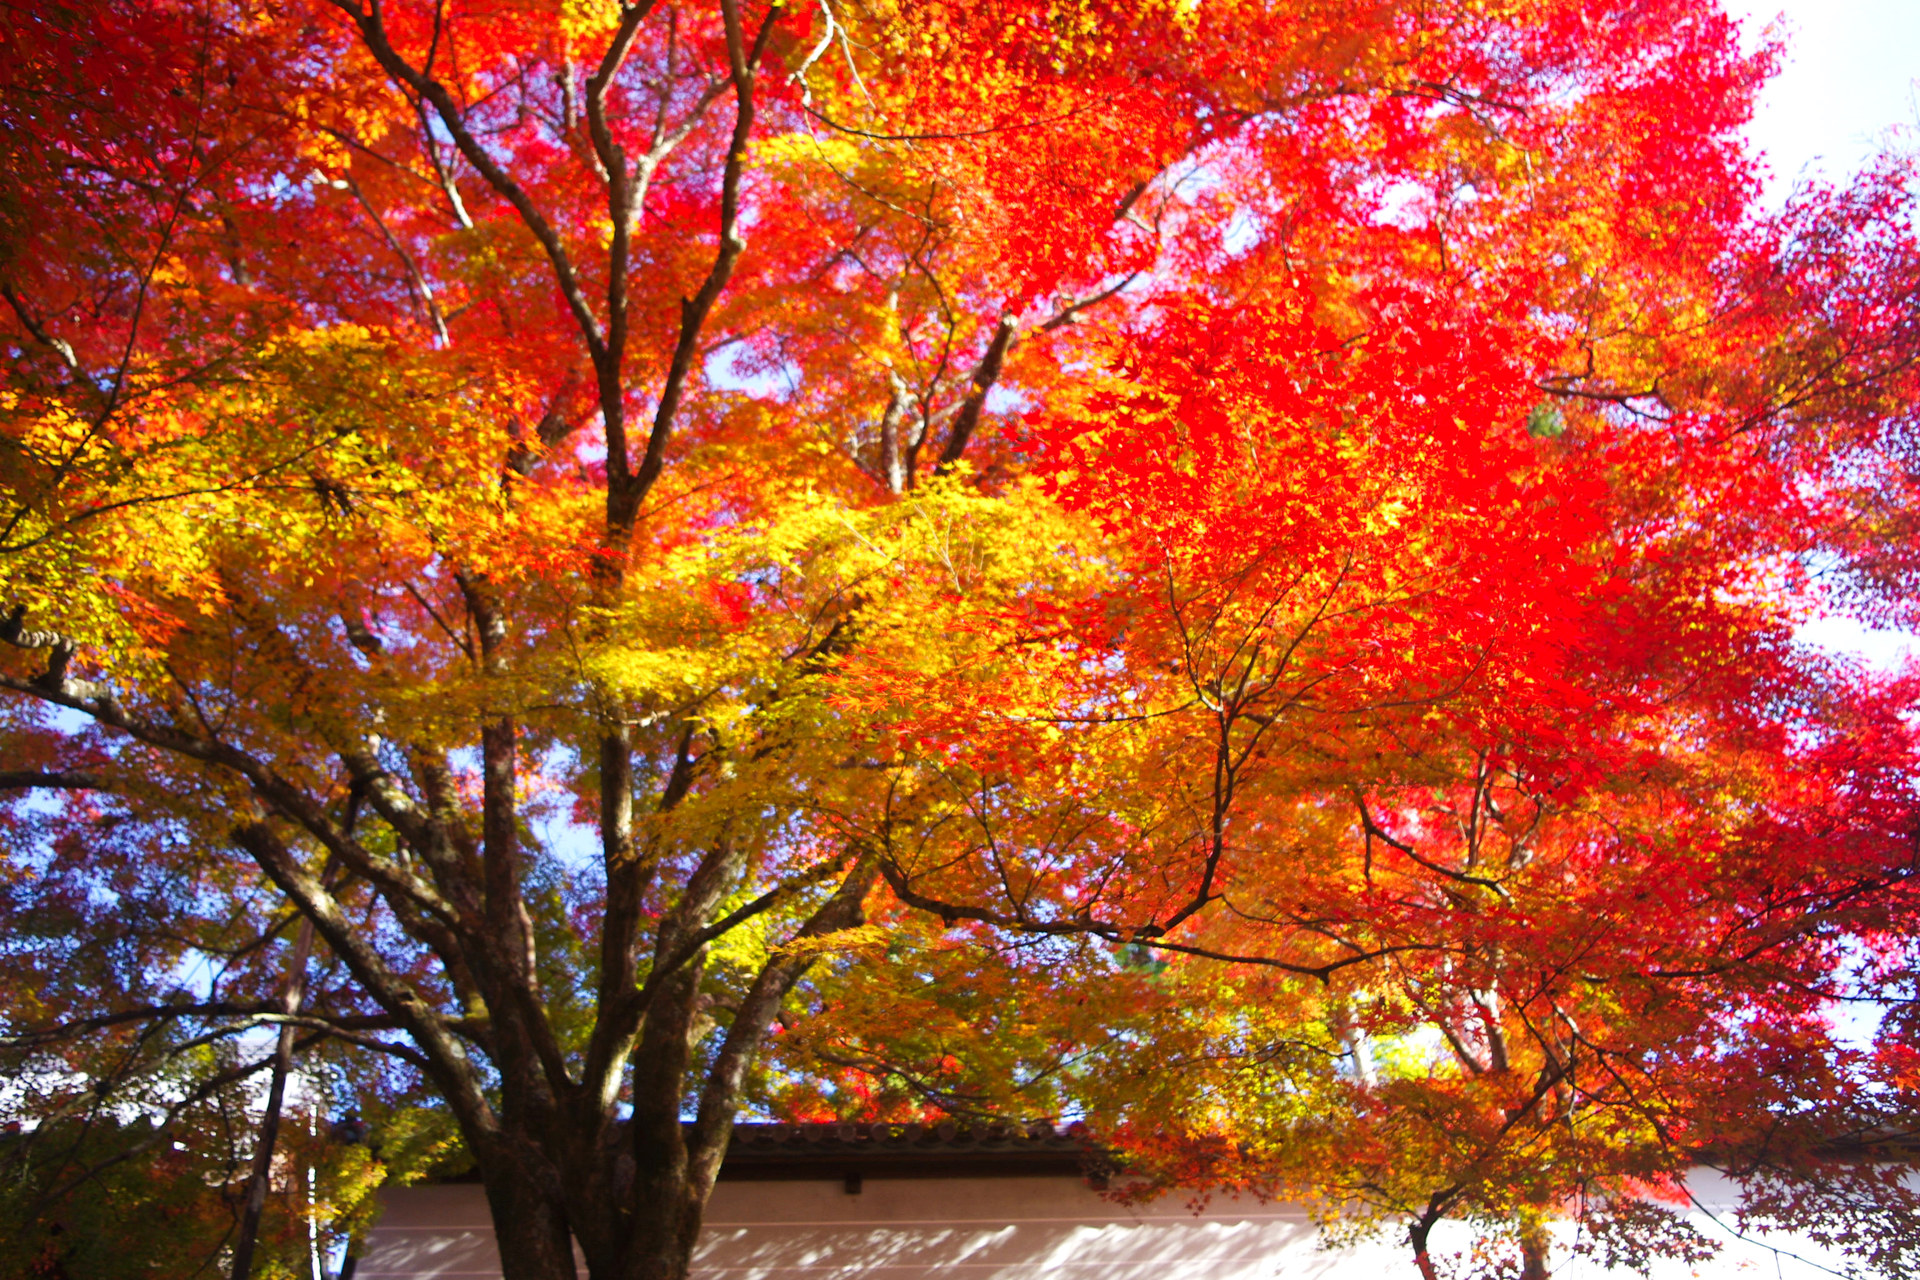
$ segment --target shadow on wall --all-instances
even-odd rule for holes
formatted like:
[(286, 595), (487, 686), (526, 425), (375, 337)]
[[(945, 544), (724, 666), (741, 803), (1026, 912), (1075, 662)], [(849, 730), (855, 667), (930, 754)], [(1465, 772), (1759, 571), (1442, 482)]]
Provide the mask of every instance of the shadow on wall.
[[(848, 1194), (839, 1182), (725, 1182), (717, 1189), (693, 1271), (698, 1280), (913, 1280), (937, 1276), (1011, 1280), (1042, 1276), (1098, 1276), (1115, 1280), (1253, 1280), (1347, 1274), (1363, 1259), (1377, 1274), (1399, 1258), (1390, 1245), (1332, 1252), (1321, 1250), (1313, 1224), (1295, 1208), (1220, 1198), (1197, 1214), (1178, 1199), (1141, 1207), (1118, 1206), (1071, 1178), (867, 1179), (859, 1194)], [(357, 1280), (487, 1280), (500, 1274), (480, 1189), (473, 1185), (406, 1189), (389, 1194), (388, 1208), (356, 1272)]]
[(1297, 1219), (1084, 1222), (1027, 1220), (1008, 1224), (912, 1225), (869, 1223), (783, 1228), (732, 1226), (710, 1230), (697, 1255), (696, 1276), (730, 1280), (768, 1280), (804, 1276), (812, 1280), (892, 1280), (960, 1274), (1005, 1280), (1033, 1276), (1096, 1276), (1130, 1280), (1271, 1280), (1282, 1263), (1288, 1277), (1345, 1272), (1355, 1259), (1318, 1250), (1312, 1225)]
[[(1114, 1204), (1073, 1176), (831, 1179), (722, 1182), (716, 1191), (694, 1265), (694, 1280), (1077, 1280), (1301, 1280), (1418, 1277), (1403, 1235), (1393, 1229), (1357, 1247), (1325, 1249), (1313, 1224), (1298, 1207), (1222, 1196), (1196, 1207), (1176, 1195), (1142, 1207)], [(357, 1269), (356, 1280), (498, 1280), (500, 1274), (483, 1193), (475, 1184), (394, 1190)], [(1680, 1263), (1655, 1263), (1652, 1280), (1730, 1280), (1757, 1275), (1813, 1280), (1839, 1261), (1803, 1240), (1779, 1238), (1786, 1255), (1732, 1238), (1706, 1214), (1695, 1212), (1694, 1224), (1724, 1247), (1716, 1259), (1696, 1268)], [(1722, 1222), (1730, 1222), (1735, 1193), (1722, 1179), (1702, 1173), (1693, 1180), (1695, 1196)], [(1596, 1280), (1609, 1274), (1591, 1259), (1570, 1255), (1570, 1234), (1556, 1248), (1555, 1280)], [(1445, 1254), (1468, 1246), (1466, 1227), (1445, 1223), (1435, 1252)]]

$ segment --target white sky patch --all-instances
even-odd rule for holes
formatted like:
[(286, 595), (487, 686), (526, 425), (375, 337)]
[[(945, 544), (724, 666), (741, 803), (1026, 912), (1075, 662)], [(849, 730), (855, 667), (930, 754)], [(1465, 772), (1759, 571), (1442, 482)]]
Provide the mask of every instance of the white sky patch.
[(1920, 97), (1916, 96), (1916, 77), (1920, 75), (1920, 0), (1725, 0), (1726, 11), (1742, 20), (1748, 48), (1755, 45), (1772, 22), (1786, 39), (1787, 53), (1780, 73), (1764, 91), (1749, 136), (1768, 157), (1772, 174), (1766, 191), (1766, 203), (1776, 206), (1801, 178), (1823, 177), (1839, 183), (1866, 163), (1885, 142), (1891, 129), (1920, 127)]
[[(1800, 181), (1819, 179), (1842, 184), (1905, 131), (1910, 146), (1920, 134), (1920, 0), (1725, 0), (1725, 10), (1742, 21), (1746, 44), (1751, 49), (1770, 31), (1785, 38), (1786, 50), (1780, 73), (1764, 90), (1747, 136), (1765, 156), (1770, 172), (1763, 202), (1776, 208)], [(1801, 641), (1826, 651), (1855, 657), (1874, 670), (1891, 672), (1920, 650), (1920, 638), (1902, 631), (1873, 629), (1845, 617), (1827, 617), (1803, 625), (1797, 635)]]
[(1895, 672), (1920, 650), (1920, 637), (1901, 630), (1871, 628), (1855, 619), (1839, 616), (1828, 616), (1805, 623), (1795, 633), (1800, 642), (1831, 653), (1855, 657), (1872, 670), (1887, 673)]

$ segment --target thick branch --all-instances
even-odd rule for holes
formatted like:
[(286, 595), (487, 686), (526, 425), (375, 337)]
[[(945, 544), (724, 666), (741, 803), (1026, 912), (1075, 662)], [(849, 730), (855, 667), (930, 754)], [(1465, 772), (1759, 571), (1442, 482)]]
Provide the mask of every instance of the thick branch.
[(15, 605), (0, 621), (0, 641), (24, 650), (47, 649), (49, 653), (47, 670), (33, 683), (39, 690), (61, 692), (70, 687), (66, 674), (69, 663), (77, 647), (75, 641), (59, 632), (29, 628), (24, 624), (28, 611), (26, 605)]
[(864, 901), (877, 879), (880, 859), (876, 853), (867, 850), (860, 855), (834, 894), (800, 928), (784, 949), (768, 962), (742, 998), (703, 1088), (690, 1142), (689, 1178), (699, 1190), (710, 1188), (716, 1179), (739, 1101), (740, 1087), (765, 1035), (791, 988), (820, 955), (820, 948), (809, 944), (864, 923)]
[(404, 979), (389, 968), (385, 960), (314, 875), (307, 871), (270, 826), (259, 820), (242, 821), (234, 830), (234, 838), (300, 909), (375, 1001), (393, 1015), (425, 1053), (433, 1076), (469, 1133), (488, 1133), (495, 1128), (494, 1116), (484, 1094), (484, 1080), (444, 1018)]
[(987, 350), (972, 377), (972, 386), (954, 423), (935, 470), (936, 475), (947, 474), (962, 457), (978, 425), (986, 397), (998, 380), (1006, 354), (1012, 342), (1016, 327), (1013, 318), (1009, 316), (1001, 319)]
[(110, 790), (112, 785), (100, 775), (85, 771), (63, 770), (48, 771), (16, 770), (0, 770), (0, 790), (13, 789)]

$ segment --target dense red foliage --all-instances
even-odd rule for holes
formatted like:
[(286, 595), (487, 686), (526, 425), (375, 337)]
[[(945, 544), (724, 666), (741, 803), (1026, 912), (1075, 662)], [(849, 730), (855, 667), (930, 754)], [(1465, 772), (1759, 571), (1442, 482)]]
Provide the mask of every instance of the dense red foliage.
[[(1616, 1249), (1695, 1247), (1646, 1197), (1708, 1159), (1746, 1180), (1756, 1223), (1812, 1214), (1890, 1267), (1904, 1266), (1905, 1194), (1839, 1157), (1903, 1124), (1916, 1082), (1912, 687), (1798, 645), (1796, 628), (1827, 609), (1912, 622), (1916, 291), (1912, 172), (1899, 161), (1765, 215), (1738, 131), (1771, 64), (1706, 0), (713, 3), (98, 3), (0, 15), (0, 688), (7, 979), (5, 1043), (55, 1112), (244, 1078), (248, 1027), (287, 1024), (368, 1106), (429, 1095), (481, 1167), (513, 1276), (566, 1276), (576, 1241), (594, 1277), (682, 1276), (732, 1118), (742, 1107), (895, 1120), (935, 1110), (1083, 1111), (1132, 1151), (1141, 1184), (1241, 1184), (1407, 1225), (1421, 1266), (1440, 1218), (1472, 1217), (1540, 1274), (1553, 1218), (1575, 1216)], [(294, 916), (317, 938), (303, 993), (288, 971)], [(1873, 1035), (1836, 1030), (1845, 1001), (1886, 1015)]]

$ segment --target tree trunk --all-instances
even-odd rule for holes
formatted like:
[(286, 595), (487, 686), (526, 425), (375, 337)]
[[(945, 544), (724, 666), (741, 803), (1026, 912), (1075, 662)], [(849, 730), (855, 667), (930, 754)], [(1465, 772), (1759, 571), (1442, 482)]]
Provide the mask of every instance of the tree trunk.
[(1547, 1280), (1550, 1275), (1549, 1261), (1550, 1241), (1543, 1226), (1534, 1222), (1524, 1227), (1520, 1239), (1523, 1261), (1521, 1280)]
[(283, 1024), (278, 1033), (270, 1086), (257, 1142), (242, 1219), (232, 1257), (231, 1280), (249, 1280), (259, 1231), (270, 1186), (272, 1168), (286, 1085), (291, 1063), (294, 1034), (293, 1026)]
[[(653, 1150), (638, 1169), (633, 1155), (638, 1145), (629, 1136), (617, 1148), (609, 1177), (565, 1178), (532, 1142), (495, 1139), (479, 1159), (504, 1280), (580, 1280), (582, 1273), (590, 1280), (686, 1280), (703, 1221), (707, 1191), (682, 1157)], [(578, 1255), (572, 1224), (581, 1224)]]
[[(263, 1217), (286, 1087), (292, 1061), (295, 1032), (293, 1025), (284, 1022), (279, 1028), (269, 1091), (255, 1152), (244, 1211), (232, 1257), (231, 1280), (249, 1280), (259, 1230)], [(310, 918), (301, 918), (280, 999), (283, 1010), (290, 1015), (298, 1013), (304, 997), (305, 973), (314, 941), (314, 927)]]
[(578, 1280), (566, 1209), (550, 1191), (551, 1180), (539, 1166), (539, 1157), (529, 1154), (519, 1158), (498, 1148), (478, 1154), (500, 1258), (502, 1280)]
[(1433, 1219), (1429, 1217), (1414, 1220), (1409, 1226), (1409, 1238), (1415, 1261), (1423, 1280), (1438, 1280), (1437, 1272), (1430, 1254), (1429, 1243), (1430, 1232), (1433, 1225)]
[(660, 1187), (658, 1195), (643, 1193), (641, 1203), (635, 1204), (636, 1218), (630, 1253), (621, 1275), (603, 1280), (686, 1280), (703, 1221), (705, 1197), (681, 1180), (679, 1186)]

